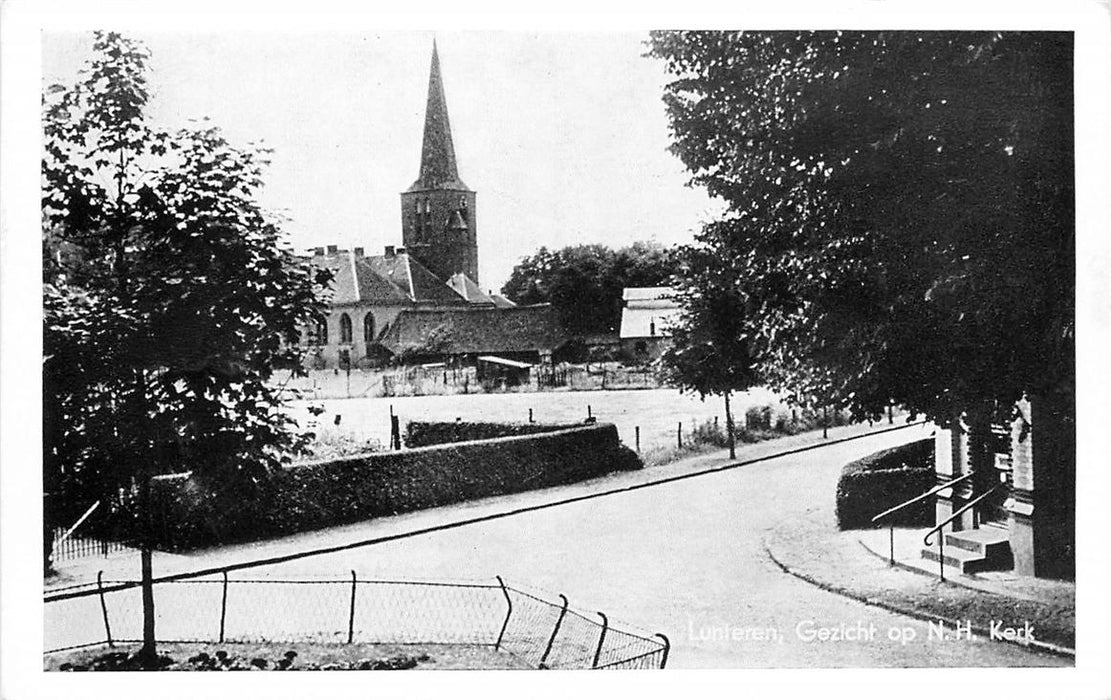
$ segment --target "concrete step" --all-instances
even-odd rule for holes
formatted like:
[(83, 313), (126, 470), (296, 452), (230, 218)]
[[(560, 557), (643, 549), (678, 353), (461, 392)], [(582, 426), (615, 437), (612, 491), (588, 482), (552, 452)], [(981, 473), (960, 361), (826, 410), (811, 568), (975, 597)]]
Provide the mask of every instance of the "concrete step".
[(1006, 530), (990, 526), (986, 526), (978, 529), (949, 532), (944, 535), (946, 548), (953, 547), (972, 552), (988, 557), (1010, 551), (1009, 534)]
[[(986, 571), (1003, 570), (1013, 568), (1013, 559), (1008, 542), (1005, 547), (1001, 546), (994, 546), (988, 554), (958, 547), (945, 546), (943, 561), (944, 565), (956, 568), (962, 573), (973, 573)], [(940, 557), (937, 545), (922, 549), (922, 558), (932, 562), (938, 562)]]

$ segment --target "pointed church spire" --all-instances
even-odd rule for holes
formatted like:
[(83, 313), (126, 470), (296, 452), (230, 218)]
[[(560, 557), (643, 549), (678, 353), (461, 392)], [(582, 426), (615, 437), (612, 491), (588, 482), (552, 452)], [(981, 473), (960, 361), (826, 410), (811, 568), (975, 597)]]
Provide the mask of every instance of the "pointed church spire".
[(436, 43), (434, 38), (431, 64), (419, 178), (410, 186), (410, 191), (429, 189), (467, 189), (458, 176), (455, 154), (444, 92)]

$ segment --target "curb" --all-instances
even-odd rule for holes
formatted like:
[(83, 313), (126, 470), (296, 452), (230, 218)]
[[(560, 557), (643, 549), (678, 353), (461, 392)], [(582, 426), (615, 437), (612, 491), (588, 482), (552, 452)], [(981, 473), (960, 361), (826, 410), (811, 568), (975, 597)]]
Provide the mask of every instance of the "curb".
[[(889, 556), (875, 550), (868, 546), (862, 539), (856, 540), (868, 554), (895, 568), (932, 579), (937, 580), (937, 571), (932, 571), (896, 560), (893, 564), (890, 560)], [(977, 581), (985, 580), (972, 573), (960, 573), (958, 578), (947, 578), (943, 581), (948, 584), (969, 590), (1002, 597), (1012, 598), (1012, 596), (994, 591), (987, 588), (975, 586), (967, 582), (968, 580)], [(1036, 602), (1036, 598), (1025, 596), (1015, 596), (1014, 599)]]
[[(154, 577), (154, 584), (283, 563), (313, 556), (324, 555), (452, 529), (607, 496), (619, 494), (746, 466), (843, 443), (924, 425), (927, 421), (915, 421), (896, 426), (793, 448), (763, 456), (628, 485), (487, 514), (342, 544), (240, 562), (233, 564)], [(46, 601), (58, 600), (81, 595), (46, 589)], [(131, 584), (118, 584), (104, 591), (136, 587), (138, 582)]]
[[(911, 617), (926, 622), (936, 622), (940, 620), (950, 625), (958, 624), (960, 621), (940, 615), (926, 613), (916, 608), (899, 605), (875, 599), (842, 587), (822, 581), (782, 562), (772, 550), (767, 536), (763, 542), (764, 550), (770, 560), (785, 573), (825, 591), (851, 599), (864, 604)], [(1005, 643), (1029, 649), (1034, 649), (1058, 656), (1075, 660), (1076, 654), (1075, 649), (1037, 640), (1027, 641), (1000, 639), (992, 639), (988, 627), (972, 622), (971, 629), (989, 641)]]

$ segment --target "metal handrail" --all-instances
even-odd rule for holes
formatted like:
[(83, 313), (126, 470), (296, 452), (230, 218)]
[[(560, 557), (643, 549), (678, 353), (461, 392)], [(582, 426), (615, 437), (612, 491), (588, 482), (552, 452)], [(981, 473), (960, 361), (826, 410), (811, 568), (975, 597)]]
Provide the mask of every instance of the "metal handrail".
[(990, 489), (955, 511), (944, 521), (936, 526), (924, 536), (923, 541), (926, 546), (931, 546), (930, 538), (937, 533), (941, 533), (941, 536), (938, 541), (938, 551), (939, 577), (941, 581), (945, 581), (944, 566), (944, 533), (940, 532), (944, 526), (951, 523), (965, 512), (974, 507), (1006, 484), (1000, 483)]
[(934, 486), (929, 490), (903, 503), (886, 510), (872, 518), (871, 522), (876, 522), (884, 517), (936, 494), (945, 489), (953, 486), (973, 476), (972, 471), (962, 476), (942, 484)]
[(949, 524), (971, 508), (975, 507), (977, 504), (991, 495), (1005, 484), (1000, 483), (974, 499), (955, 511), (944, 521), (933, 528), (924, 536), (923, 541), (926, 546), (931, 546), (930, 538), (941, 530), (945, 525)]
[[(932, 496), (947, 488), (951, 487), (971, 477), (973, 473), (969, 473), (947, 482), (933, 487), (927, 491), (905, 502), (887, 510), (873, 517), (870, 522), (874, 523), (887, 516), (908, 506), (912, 505)], [(894, 525), (892, 522), (889, 526), (889, 565), (894, 566), (895, 561), (894, 556)]]

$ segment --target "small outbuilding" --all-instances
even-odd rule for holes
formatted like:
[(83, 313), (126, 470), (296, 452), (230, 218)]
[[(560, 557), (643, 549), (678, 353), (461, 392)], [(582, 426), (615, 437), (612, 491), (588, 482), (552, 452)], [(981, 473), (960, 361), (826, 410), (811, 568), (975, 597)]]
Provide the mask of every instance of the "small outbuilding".
[(671, 326), (678, 321), (681, 310), (675, 290), (670, 287), (635, 287), (624, 289), (620, 336), (621, 345), (625, 353), (639, 361), (650, 362), (656, 359), (669, 347), (671, 340)]
[(532, 364), (490, 355), (482, 355), (477, 358), (477, 379), (484, 385), (511, 387), (529, 384)]

